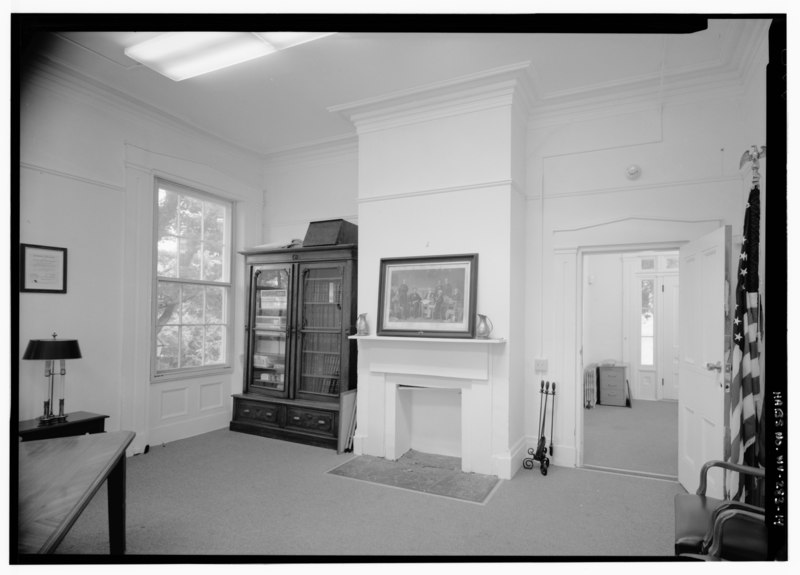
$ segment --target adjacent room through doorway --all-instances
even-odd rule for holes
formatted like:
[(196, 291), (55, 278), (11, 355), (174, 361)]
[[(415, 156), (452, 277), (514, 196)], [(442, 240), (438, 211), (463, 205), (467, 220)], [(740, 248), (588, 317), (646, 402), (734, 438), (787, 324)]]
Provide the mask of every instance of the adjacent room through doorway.
[(677, 250), (601, 253), (586, 253), (583, 258), (582, 353), (584, 379), (583, 416), (584, 421), (583, 466), (677, 480), (678, 470), (678, 293), (679, 279)]

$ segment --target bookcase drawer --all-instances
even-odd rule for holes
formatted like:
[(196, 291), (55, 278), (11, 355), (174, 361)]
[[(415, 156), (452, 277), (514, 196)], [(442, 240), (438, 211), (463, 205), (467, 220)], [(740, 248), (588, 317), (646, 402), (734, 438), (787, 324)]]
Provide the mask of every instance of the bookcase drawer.
[(287, 406), (286, 428), (294, 428), (332, 436), (336, 436), (336, 413), (297, 407)]
[(284, 406), (276, 404), (261, 402), (255, 402), (237, 399), (235, 402), (236, 406), (235, 411), (235, 418), (241, 420), (253, 421), (278, 426), (281, 420), (281, 413), (284, 409)]

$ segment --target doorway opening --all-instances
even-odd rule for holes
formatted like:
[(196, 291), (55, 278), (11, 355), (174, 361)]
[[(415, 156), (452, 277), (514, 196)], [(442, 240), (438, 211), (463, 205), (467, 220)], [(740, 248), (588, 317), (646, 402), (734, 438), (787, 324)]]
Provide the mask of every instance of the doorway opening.
[(583, 420), (583, 467), (676, 480), (678, 473), (678, 411), (679, 343), (678, 314), (679, 254), (677, 250), (651, 250), (643, 251), (583, 253), (581, 356), (584, 377)]

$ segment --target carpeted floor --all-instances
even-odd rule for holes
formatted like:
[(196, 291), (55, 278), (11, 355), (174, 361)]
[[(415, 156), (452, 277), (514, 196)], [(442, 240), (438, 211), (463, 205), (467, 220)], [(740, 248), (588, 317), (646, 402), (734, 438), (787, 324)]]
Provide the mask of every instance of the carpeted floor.
[(584, 465), (636, 471), (676, 478), (678, 471), (678, 417), (677, 402), (633, 400), (631, 408), (599, 405), (591, 409), (584, 409)]
[[(503, 480), (485, 505), (466, 504), (461, 501), (349, 479), (326, 473), (354, 457), (331, 450), (222, 430), (151, 448), (149, 453), (127, 459), (127, 554), (158, 563), (158, 556), (238, 556), (247, 556), (246, 561), (285, 561), (308, 556), (415, 556), (558, 557), (669, 557), (673, 551), (673, 497), (684, 490), (676, 483), (551, 465), (546, 478), (537, 471), (520, 470), (511, 480)], [(107, 496), (103, 485), (60, 545), (56, 553), (85, 555), (108, 553)]]
[(410, 450), (396, 461), (367, 455), (358, 456), (328, 472), (329, 473), (358, 480), (475, 503), (484, 503), (500, 480), (495, 476), (461, 472), (461, 458), (430, 454)]

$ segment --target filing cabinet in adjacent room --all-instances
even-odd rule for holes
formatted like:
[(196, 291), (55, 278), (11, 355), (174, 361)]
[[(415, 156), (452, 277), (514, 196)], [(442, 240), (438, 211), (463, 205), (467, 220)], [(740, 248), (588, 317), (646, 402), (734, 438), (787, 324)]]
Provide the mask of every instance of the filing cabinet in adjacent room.
[(624, 365), (615, 365), (613, 366), (598, 366), (598, 373), (599, 396), (598, 403), (602, 405), (622, 406), (626, 406), (626, 370)]

